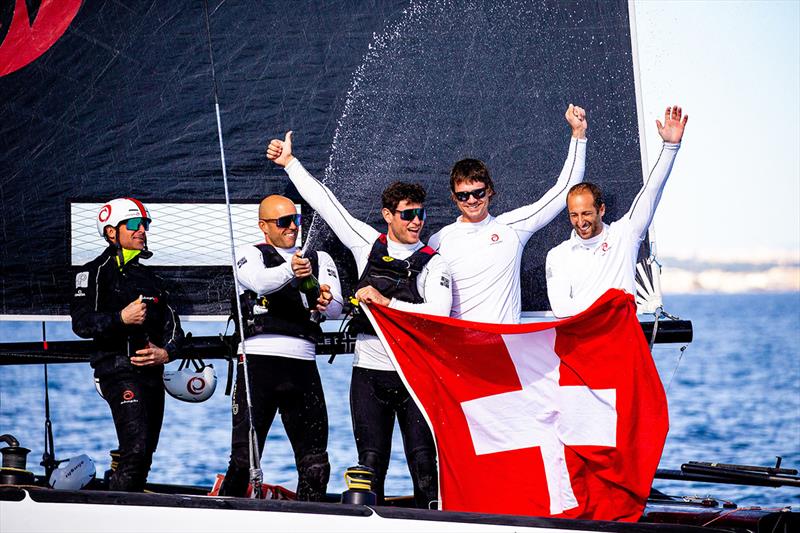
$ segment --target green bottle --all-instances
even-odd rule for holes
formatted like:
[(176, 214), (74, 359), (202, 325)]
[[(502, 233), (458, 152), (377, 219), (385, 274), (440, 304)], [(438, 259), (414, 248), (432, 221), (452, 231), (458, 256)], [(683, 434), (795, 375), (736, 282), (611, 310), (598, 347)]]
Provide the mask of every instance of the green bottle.
[(321, 293), (320, 285), (317, 278), (312, 274), (301, 279), (298, 287), (301, 293), (305, 295), (307, 307), (311, 310), (315, 310), (317, 305), (317, 301)]

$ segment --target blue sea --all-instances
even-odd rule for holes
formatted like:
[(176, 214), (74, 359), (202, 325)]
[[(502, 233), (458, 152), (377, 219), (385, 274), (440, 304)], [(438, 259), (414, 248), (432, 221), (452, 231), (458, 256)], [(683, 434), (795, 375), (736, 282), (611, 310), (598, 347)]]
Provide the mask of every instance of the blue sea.
[[(653, 354), (669, 399), (670, 429), (660, 467), (675, 469), (688, 460), (772, 466), (779, 455), (787, 469), (800, 467), (800, 293), (780, 294), (712, 295), (666, 295), (666, 310), (694, 323), (694, 340), (683, 352), (680, 345), (657, 345)], [(230, 434), (230, 399), (223, 394), (227, 368), (221, 361), (216, 363), (219, 383), (216, 394), (204, 404), (187, 404), (167, 397), (165, 421), (149, 480), (154, 482), (211, 485), (216, 473), (224, 473), (227, 465)], [(89, 364), (48, 365), (51, 414), (58, 459), (85, 453), (94, 459), (100, 476), (109, 464), (108, 451), (116, 446), (115, 432), (107, 404), (95, 392)], [(44, 442), (44, 371), (42, 365), (0, 366), (0, 433), (12, 433), (30, 452), (28, 467), (38, 473)], [(348, 395), (352, 356), (338, 356), (332, 365), (322, 356), (318, 361), (327, 400), (330, 423), (329, 451), (332, 468), (329, 492), (344, 491), (342, 472), (357, 461), (351, 428)], [(654, 486), (667, 494), (686, 496), (711, 496), (749, 506), (800, 508), (800, 489), (770, 488), (655, 480)], [(265, 481), (295, 489), (296, 477), (293, 456), (280, 421), (276, 420), (267, 440), (262, 460)], [(386, 493), (410, 494), (412, 490), (399, 436), (396, 428)], [(41, 324), (0, 322), (1, 341), (41, 340)], [(184, 328), (198, 335), (217, 334), (221, 325), (187, 321)], [(68, 323), (49, 323), (48, 340), (73, 338)], [(486, 482), (496, 490), (514, 490), (510, 487), (494, 487), (492, 479)]]

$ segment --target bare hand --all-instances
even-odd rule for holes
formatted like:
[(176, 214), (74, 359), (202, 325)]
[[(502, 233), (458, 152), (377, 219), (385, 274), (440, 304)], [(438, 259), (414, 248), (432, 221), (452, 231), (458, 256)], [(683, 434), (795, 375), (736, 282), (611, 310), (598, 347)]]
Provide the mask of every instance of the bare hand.
[(322, 313), (326, 310), (333, 298), (329, 285), (325, 284), (320, 284), (320, 295), (317, 302), (316, 310)]
[(285, 167), (290, 163), (293, 158), (292, 151), (292, 131), (287, 132), (283, 141), (277, 139), (273, 139), (268, 146), (266, 153), (268, 159), (273, 161), (280, 166)]
[(682, 108), (676, 105), (671, 107), (667, 107), (665, 113), (665, 120), (663, 125), (657, 118), (656, 123), (659, 134), (665, 142), (673, 143), (677, 143), (681, 142), (685, 127), (688, 120), (688, 115), (682, 115)]
[(584, 139), (586, 136), (586, 132), (588, 128), (588, 123), (586, 119), (586, 113), (583, 108), (570, 104), (565, 114), (565, 118), (572, 129), (572, 136), (579, 139)]
[(140, 325), (144, 323), (146, 316), (146, 304), (142, 303), (141, 296), (126, 306), (121, 312), (121, 318), (124, 324), (129, 325)]
[(385, 306), (389, 306), (390, 300), (384, 296), (372, 286), (368, 285), (358, 290), (355, 295), (356, 299), (360, 302), (371, 304), (374, 303)]
[(302, 256), (303, 251), (297, 250), (292, 258), (291, 265), (292, 270), (296, 278), (302, 278), (310, 276), (312, 273), (312, 268), (310, 260)]
[(134, 356), (130, 358), (131, 363), (136, 366), (148, 366), (164, 364), (169, 361), (169, 357), (167, 351), (164, 349), (156, 346), (150, 342), (148, 342), (148, 347), (136, 351), (137, 356)]

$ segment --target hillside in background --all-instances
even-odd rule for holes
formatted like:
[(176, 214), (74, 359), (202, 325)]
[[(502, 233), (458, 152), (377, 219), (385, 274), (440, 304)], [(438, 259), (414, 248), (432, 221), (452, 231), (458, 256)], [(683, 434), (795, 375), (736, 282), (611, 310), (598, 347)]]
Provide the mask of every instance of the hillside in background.
[(779, 292), (791, 292), (800, 291), (800, 250), (785, 252), (751, 250), (734, 252), (713, 252), (680, 256), (676, 254), (659, 257), (659, 261), (662, 265), (661, 279), (662, 291), (666, 294), (693, 293), (703, 292), (712, 293)]

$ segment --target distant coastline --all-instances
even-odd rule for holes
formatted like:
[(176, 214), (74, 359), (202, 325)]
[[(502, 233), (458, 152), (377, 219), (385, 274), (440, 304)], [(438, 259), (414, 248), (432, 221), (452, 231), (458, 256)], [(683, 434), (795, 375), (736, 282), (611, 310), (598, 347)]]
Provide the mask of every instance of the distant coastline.
[(669, 294), (714, 293), (757, 293), (780, 292), (800, 292), (800, 251), (778, 252), (748, 251), (744, 252), (712, 253), (685, 255), (667, 255), (658, 258), (662, 266), (661, 275), (662, 293)]

